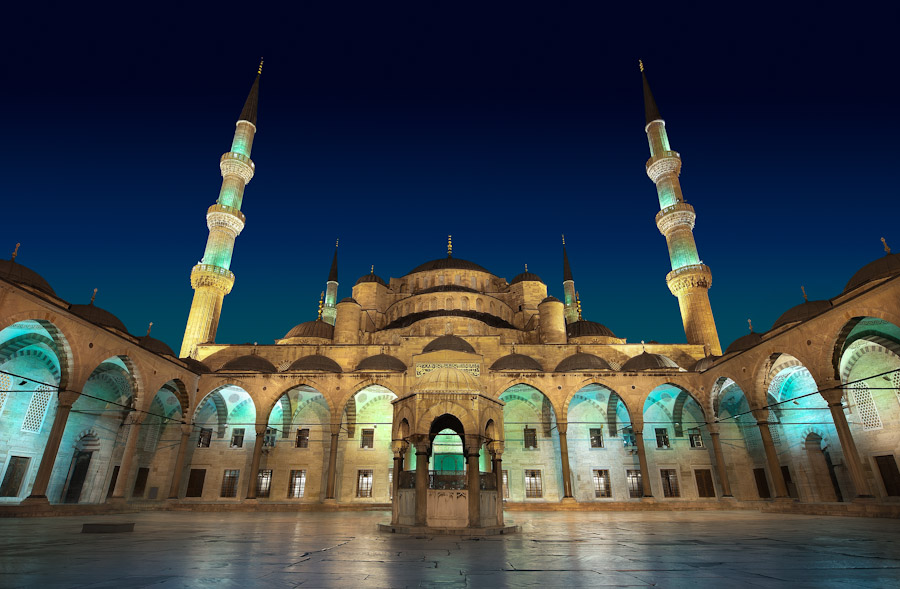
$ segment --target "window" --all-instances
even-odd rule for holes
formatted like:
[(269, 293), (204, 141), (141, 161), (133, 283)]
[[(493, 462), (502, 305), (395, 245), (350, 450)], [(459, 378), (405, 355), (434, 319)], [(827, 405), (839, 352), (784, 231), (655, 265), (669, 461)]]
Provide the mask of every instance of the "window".
[(296, 438), (296, 448), (309, 448), (309, 439), (310, 431), (308, 428), (304, 428), (300, 429), (298, 427)]
[(358, 470), (357, 497), (368, 498), (372, 497), (373, 473), (372, 469)]
[(220, 497), (225, 497), (232, 498), (237, 496), (237, 489), (240, 471), (235, 469), (229, 469), (224, 471), (224, 473)]
[(274, 428), (266, 428), (264, 436), (263, 447), (274, 447), (276, 443), (277, 433)]
[(852, 385), (853, 396), (859, 411), (860, 419), (864, 430), (875, 430), (883, 428), (883, 424), (871, 393), (867, 384), (863, 382), (857, 382)]
[(231, 448), (242, 448), (244, 440), (244, 428), (235, 428), (232, 432), (231, 444)]
[(703, 448), (703, 443), (699, 428), (696, 428), (689, 431), (689, 436), (690, 444), (691, 448)]
[(643, 497), (642, 478), (640, 470), (626, 470), (626, 476), (629, 492), (629, 498), (639, 498)]
[(536, 429), (527, 427), (523, 429), (524, 445), (525, 449), (537, 449), (537, 440)]
[(272, 476), (272, 469), (259, 469), (256, 485), (257, 498), (267, 498), (270, 496), (270, 492)]
[(44, 385), (39, 385), (32, 395), (32, 398), (27, 410), (21, 431), (32, 433), (40, 433), (43, 422), (47, 412), (53, 391), (51, 387)]
[(887, 496), (900, 496), (900, 471), (895, 460), (893, 455), (887, 455), (875, 456), (874, 458), (879, 470), (885, 490)]
[(698, 469), (694, 471), (698, 490), (698, 496), (702, 498), (716, 497), (716, 494), (712, 479), (711, 472), (709, 469)]
[(201, 497), (205, 479), (206, 469), (191, 469), (190, 471), (186, 493), (186, 497)]
[(612, 497), (609, 472), (608, 470), (595, 470), (593, 472), (593, 480), (594, 484), (595, 498), (608, 498)]
[(661, 469), (660, 471), (662, 482), (663, 491), (665, 497), (680, 497), (680, 492), (678, 484), (676, 469)]
[(525, 494), (526, 498), (542, 498), (541, 470), (525, 470)]
[(149, 468), (141, 467), (138, 470), (134, 486), (132, 492), (132, 497), (143, 498), (149, 473)]
[(111, 498), (113, 494), (119, 471), (120, 467), (119, 465), (114, 466), (109, 485), (107, 495), (107, 499)]
[(603, 448), (603, 443), (602, 428), (590, 428), (590, 438), (591, 448)]
[(31, 459), (27, 457), (11, 456), (0, 488), (0, 497), (17, 497), (19, 493)]
[(361, 433), (361, 439), (360, 448), (374, 448), (374, 429), (363, 429)]
[(636, 438), (632, 427), (628, 426), (623, 429), (622, 432), (623, 443), (625, 447), (632, 447), (636, 446)]
[(206, 448), (210, 447), (211, 437), (212, 433), (212, 429), (208, 428), (201, 428), (200, 434), (198, 438), (197, 447), (201, 447)]
[(771, 497), (770, 491), (767, 480), (765, 470), (764, 468), (754, 468), (753, 471), (759, 497), (763, 499), (767, 499)]
[(655, 431), (657, 446), (657, 448), (669, 448), (670, 446), (668, 434), (666, 428), (656, 428)]
[(510, 497), (508, 480), (509, 480), (508, 474), (508, 470), (502, 470), (502, 483), (503, 499), (507, 499)]
[(288, 493), (288, 498), (303, 498), (305, 491), (305, 481), (306, 477), (305, 470), (291, 470)]

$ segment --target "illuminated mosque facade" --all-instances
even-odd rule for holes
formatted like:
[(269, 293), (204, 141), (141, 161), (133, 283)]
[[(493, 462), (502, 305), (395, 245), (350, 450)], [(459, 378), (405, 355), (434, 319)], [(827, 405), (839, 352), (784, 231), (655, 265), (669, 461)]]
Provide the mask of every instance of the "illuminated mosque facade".
[(624, 508), (722, 508), (768, 504), (788, 509), (811, 504), (893, 508), (900, 506), (900, 255), (889, 253), (862, 267), (831, 300), (806, 301), (785, 311), (768, 332), (751, 332), (721, 349), (708, 294), (712, 271), (700, 262), (692, 231), (696, 215), (679, 187), (681, 157), (670, 146), (664, 123), (644, 75), (643, 87), (650, 157), (645, 167), (661, 202), (656, 224), (667, 243), (672, 269), (666, 279), (683, 318), (687, 344), (628, 343), (602, 324), (583, 318), (574, 277), (593, 268), (571, 269), (563, 242), (560, 264), (564, 300), (549, 296), (546, 282), (527, 270), (508, 281), (476, 263), (447, 254), (388, 281), (371, 272), (355, 281), (348, 296), (340, 299), (337, 245), (316, 319), (298, 324), (272, 345), (215, 343), (224, 299), (236, 282), (230, 267), (234, 245), (246, 222), (240, 206), (256, 167), (250, 157), (256, 130), (259, 75), (237, 122), (233, 143), (219, 161), (223, 180), (218, 199), (206, 212), (209, 235), (204, 256), (190, 274), (194, 295), (179, 355), (151, 335), (136, 337), (112, 314), (94, 305), (69, 304), (37, 273), (13, 259), (0, 261), (0, 507), (51, 511), (56, 504), (177, 505), (181, 508), (318, 509), (323, 505), (392, 508), (392, 526), (503, 528), (503, 510), (538, 508), (535, 504)]

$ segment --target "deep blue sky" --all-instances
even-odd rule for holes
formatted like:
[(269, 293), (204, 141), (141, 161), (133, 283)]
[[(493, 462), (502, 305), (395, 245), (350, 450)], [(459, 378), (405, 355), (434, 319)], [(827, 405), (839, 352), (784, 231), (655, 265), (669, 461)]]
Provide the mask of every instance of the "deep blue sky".
[(143, 5), (140, 12), (120, 7), (92, 12), (80, 5), (9, 14), (2, 45), (8, 80), (0, 99), (4, 112), (3, 257), (22, 241), (18, 261), (40, 272), (70, 302), (86, 302), (98, 286), (97, 304), (117, 314), (137, 336), (153, 321), (153, 333), (178, 351), (191, 299), (189, 269), (201, 258), (207, 235), (204, 214), (219, 190), (218, 157), (226, 150), (260, 55), (265, 56), (254, 158), (258, 172), (245, 194), (246, 229), (238, 239), (232, 267), (238, 281), (225, 303), (217, 341), (270, 343), (299, 322), (314, 318), (336, 237), (340, 237), (340, 297), (373, 265), (386, 280), (445, 253), (446, 234), (453, 233), (454, 253), (511, 280), (526, 263), (561, 297), (561, 233), (565, 233), (585, 315), (630, 340), (685, 341), (677, 305), (663, 281), (669, 268), (665, 242), (653, 223), (659, 202), (643, 167), (648, 157), (637, 58), (643, 59), (674, 148), (683, 155), (683, 194), (699, 213), (695, 234), (702, 260), (714, 270), (711, 298), (723, 346), (745, 333), (747, 317), (762, 332), (787, 308), (801, 301), (801, 283), (813, 299), (836, 296), (856, 269), (882, 254), (880, 236), (900, 249), (896, 179), (898, 166), (894, 30), (898, 14), (827, 3), (704, 9), (673, 3), (614, 10), (599, 3), (537, 5), (329, 3), (334, 8), (237, 6)]

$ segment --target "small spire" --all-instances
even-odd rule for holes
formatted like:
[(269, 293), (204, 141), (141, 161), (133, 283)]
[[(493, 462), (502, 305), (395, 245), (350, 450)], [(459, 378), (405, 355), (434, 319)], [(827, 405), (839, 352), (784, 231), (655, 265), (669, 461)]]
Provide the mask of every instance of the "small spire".
[(564, 235), (563, 236), (563, 275), (564, 282), (574, 280), (568, 258), (567, 253)]
[[(259, 73), (253, 83), (238, 120), (248, 121), (255, 126), (257, 123), (258, 96), (259, 88), (260, 73)], [(259, 71), (261, 73), (261, 62)]]
[(321, 320), (323, 312), (324, 302), (324, 292), (325, 291), (321, 292), (319, 301), (318, 306), (318, 315), (317, 320)]
[(662, 117), (657, 106), (649, 85), (648, 81), (643, 69), (643, 63), (639, 61), (643, 84), (643, 95), (644, 101), (646, 125), (656, 120), (662, 120)]
[[(886, 254), (887, 255), (891, 254), (891, 248), (888, 246), (884, 237), (881, 237), (881, 241), (884, 247), (884, 250)], [(17, 246), (18, 248), (18, 243)]]
[(98, 288), (94, 288), (93, 291), (90, 301), (90, 304), (93, 305), (96, 297), (97, 296)]
[(562, 236), (562, 245), (564, 246), (566, 245), (565, 241), (565, 237), (563, 233)]
[(803, 294), (804, 302), (808, 302), (808, 299), (807, 294), (803, 285), (801, 285), (801, 290)]
[(747, 319), (748, 324), (750, 333), (753, 333), (752, 319)]
[(642, 349), (642, 353), (646, 353), (645, 345), (645, 341), (643, 340), (641, 340)]
[(374, 275), (374, 265), (371, 265), (371, 268), (370, 273)]
[(527, 273), (528, 271), (528, 266), (526, 262), (524, 265), (525, 272)]
[(328, 278), (328, 282), (338, 282), (338, 244), (339, 240), (336, 240), (335, 249), (333, 258)]
[(258, 76), (261, 76), (261, 74), (263, 66), (264, 61), (262, 57), (261, 57), (258, 69)]
[(153, 322), (149, 322), (148, 328), (146, 333), (146, 337), (148, 337), (150, 336), (153, 324)]
[(447, 251), (448, 257), (452, 257), (452, 235), (448, 235)]
[(578, 320), (581, 321), (582, 319), (582, 308), (580, 300), (580, 296), (578, 292), (576, 291), (575, 295), (577, 311), (578, 315)]
[(16, 243), (16, 245), (11, 257), (11, 261), (13, 261), (14, 262), (18, 254), (19, 246), (20, 248), (21, 243)]
[(640, 72), (644, 73), (643, 72), (644, 70), (644, 67), (643, 63), (641, 59), (639, 59), (639, 66)]

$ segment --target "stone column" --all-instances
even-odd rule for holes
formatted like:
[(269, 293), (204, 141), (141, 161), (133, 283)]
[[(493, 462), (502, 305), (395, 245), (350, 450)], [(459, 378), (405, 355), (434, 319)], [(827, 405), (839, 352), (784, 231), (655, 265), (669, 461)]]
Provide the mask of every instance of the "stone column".
[(643, 498), (653, 498), (650, 478), (650, 474), (642, 431), (635, 429), (634, 432), (638, 454), (639, 462), (641, 473), (641, 478), (643, 494)]
[(130, 485), (130, 478), (136, 445), (140, 434), (140, 426), (144, 415), (133, 412), (128, 415), (125, 424), (129, 427), (126, 444), (122, 455), (118, 477), (115, 486), (110, 502), (121, 502), (126, 500), (125, 496), (127, 490)]
[(567, 440), (567, 422), (558, 422), (557, 426), (560, 443), (560, 448), (563, 482), (563, 492), (564, 490), (563, 502), (574, 502), (575, 500), (573, 496), (571, 478)]
[(468, 451), (466, 458), (467, 462), (467, 483), (468, 499), (469, 527), (475, 528), (481, 527), (480, 506), (480, 483), (479, 460), (479, 453), (477, 448)]
[(326, 496), (326, 501), (335, 501), (335, 485), (337, 462), (337, 458), (339, 434), (338, 432), (331, 432), (331, 439), (327, 477)]
[(80, 392), (66, 390), (58, 392), (58, 403), (56, 413), (32, 488), (31, 493), (22, 503), (49, 503), (46, 494), (53, 468), (64, 432), (69, 414), (74, 403), (79, 398)]
[(265, 439), (266, 423), (261, 426), (257, 425), (255, 440), (250, 468), (250, 477), (246, 498), (254, 501), (257, 497), (257, 492), (258, 474), (262, 451)]
[(784, 478), (779, 463), (767, 420), (769, 415), (769, 409), (757, 409), (751, 411), (757, 420), (757, 425), (759, 429), (769, 469), (775, 488), (775, 499), (787, 499), (789, 496)]
[(496, 477), (497, 495), (497, 519), (498, 525), (503, 526), (503, 502), (504, 498), (503, 491), (502, 468), (502, 452), (499, 450), (495, 450), (492, 454), (492, 468)]
[(821, 394), (828, 404), (838, 436), (842, 452), (846, 462), (858, 499), (869, 499), (873, 497), (862, 468), (857, 449), (844, 413), (842, 401), (843, 392), (838, 383), (831, 383), (833, 388), (823, 390)]
[(396, 444), (394, 449), (393, 466), (392, 495), (392, 524), (396, 526), (399, 522), (399, 485), (400, 479), (404, 466), (404, 458), (405, 450), (402, 445)]
[(416, 446), (416, 480), (415, 484), (416, 494), (416, 500), (415, 523), (418, 526), (427, 526), (427, 499), (429, 483), (428, 468), (429, 450), (430, 442), (420, 442)]
[(175, 462), (173, 475), (168, 499), (179, 499), (181, 477), (183, 473), (184, 465), (189, 439), (193, 429), (192, 425), (186, 424), (181, 426), (181, 438)]
[(720, 432), (710, 424), (710, 436), (712, 440), (713, 451), (719, 480), (723, 495), (722, 498), (733, 498), (727, 474), (725, 462), (720, 441)]

